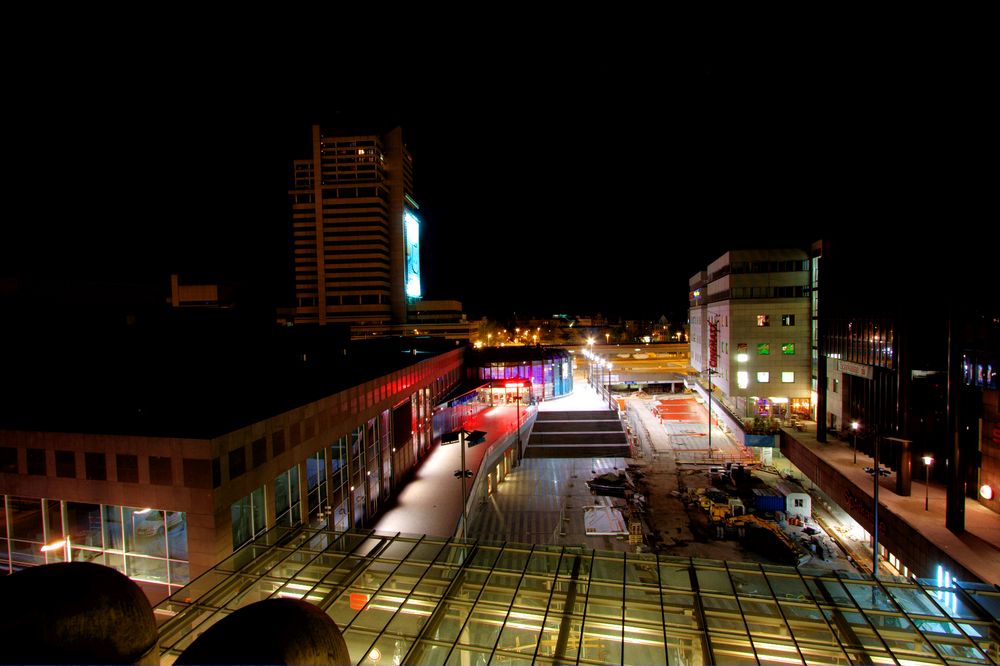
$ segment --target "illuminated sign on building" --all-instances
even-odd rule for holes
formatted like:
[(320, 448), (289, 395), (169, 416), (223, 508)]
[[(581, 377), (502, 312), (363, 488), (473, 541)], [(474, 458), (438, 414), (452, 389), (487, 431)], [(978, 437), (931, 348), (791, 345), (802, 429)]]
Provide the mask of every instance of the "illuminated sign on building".
[(407, 209), (404, 213), (405, 232), (406, 268), (405, 290), (408, 297), (413, 298), (421, 298), (419, 247), (419, 236), (420, 220)]
[(873, 378), (872, 367), (866, 365), (858, 364), (840, 360), (839, 363), (839, 370), (844, 373), (870, 380)]
[(717, 320), (712, 320), (708, 322), (709, 330), (709, 367), (713, 369), (717, 368), (718, 364), (718, 353), (717, 349), (718, 327)]

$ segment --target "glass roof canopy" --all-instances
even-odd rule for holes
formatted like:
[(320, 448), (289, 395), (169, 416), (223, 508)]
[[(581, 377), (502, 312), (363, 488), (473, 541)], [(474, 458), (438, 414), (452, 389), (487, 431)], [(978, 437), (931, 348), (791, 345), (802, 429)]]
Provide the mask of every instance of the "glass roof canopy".
[(244, 547), (155, 608), (160, 634), (161, 663), (171, 664), (199, 634), (237, 608), (272, 597), (302, 598), (324, 609), (340, 627), (355, 664), (740, 664), (994, 664), (1000, 662), (1000, 588), (978, 584), (938, 587), (925, 580), (892, 579), (752, 563), (598, 551), (570, 546), (493, 543), (375, 532), (278, 527)]

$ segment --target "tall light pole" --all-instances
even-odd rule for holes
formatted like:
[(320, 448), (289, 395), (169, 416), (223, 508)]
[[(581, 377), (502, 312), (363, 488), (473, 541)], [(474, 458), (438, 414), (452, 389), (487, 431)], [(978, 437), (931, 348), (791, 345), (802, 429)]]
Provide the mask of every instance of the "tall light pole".
[(467, 532), (466, 509), (467, 501), (466, 494), (467, 490), (466, 485), (466, 473), (467, 471), (465, 457), (465, 431), (463, 427), (459, 432), (459, 445), (461, 453), (461, 457), (459, 473), (461, 484), (462, 510), (462, 518), (463, 540), (467, 540)]
[(925, 466), (926, 475), (925, 478), (925, 511), (929, 511), (929, 470), (930, 466), (934, 461), (931, 456), (924, 456), (922, 459)]
[(707, 399), (708, 407), (708, 446), (709, 456), (711, 459), (712, 453), (712, 418), (711, 414), (712, 396), (712, 382), (711, 378), (714, 371), (710, 366), (708, 369), (708, 401)]
[(608, 399), (609, 409), (613, 409), (612, 405), (611, 384), (611, 372), (613, 364), (609, 361), (607, 364), (608, 372), (608, 384), (607, 388), (608, 394)]
[(859, 422), (855, 420), (851, 422), (852, 436), (852, 445), (854, 460), (855, 465), (857, 461), (857, 450), (856, 446), (857, 432), (860, 426)]
[(517, 446), (518, 456), (520, 457), (522, 453), (521, 449), (520, 426), (520, 415), (519, 408), (521, 397), (520, 391), (520, 387), (516, 390), (518, 391), (515, 397), (516, 409), (516, 417), (517, 439)]
[(593, 346), (595, 341), (594, 338), (588, 338), (587, 343), (589, 346), (589, 354), (588, 356), (590, 368), (589, 378), (590, 376), (590, 383), (593, 387), (594, 381), (594, 375), (593, 371), (594, 361), (594, 357)]
[(878, 547), (878, 496), (879, 484), (881, 473), (879, 453), (879, 436), (876, 432), (874, 435), (874, 500), (873, 523), (874, 528), (873, 535), (873, 579), (877, 579), (877, 565), (879, 556)]

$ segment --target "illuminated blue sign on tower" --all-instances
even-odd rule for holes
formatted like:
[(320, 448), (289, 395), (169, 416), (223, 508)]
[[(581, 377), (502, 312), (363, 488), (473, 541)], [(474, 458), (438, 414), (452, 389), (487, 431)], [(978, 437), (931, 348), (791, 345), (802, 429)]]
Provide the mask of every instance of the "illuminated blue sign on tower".
[(421, 298), (419, 248), (419, 236), (420, 220), (409, 210), (404, 211), (406, 258), (406, 271), (405, 290), (408, 298)]

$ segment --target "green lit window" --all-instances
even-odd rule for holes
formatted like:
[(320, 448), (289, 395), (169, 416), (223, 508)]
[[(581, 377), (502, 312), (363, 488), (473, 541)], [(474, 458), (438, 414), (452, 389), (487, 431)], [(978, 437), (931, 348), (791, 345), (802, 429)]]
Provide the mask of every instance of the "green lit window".
[(757, 351), (758, 355), (770, 355), (770, 347), (769, 343), (757, 343)]
[(795, 347), (794, 343), (783, 343), (781, 347), (782, 354), (787, 355), (795, 355)]

